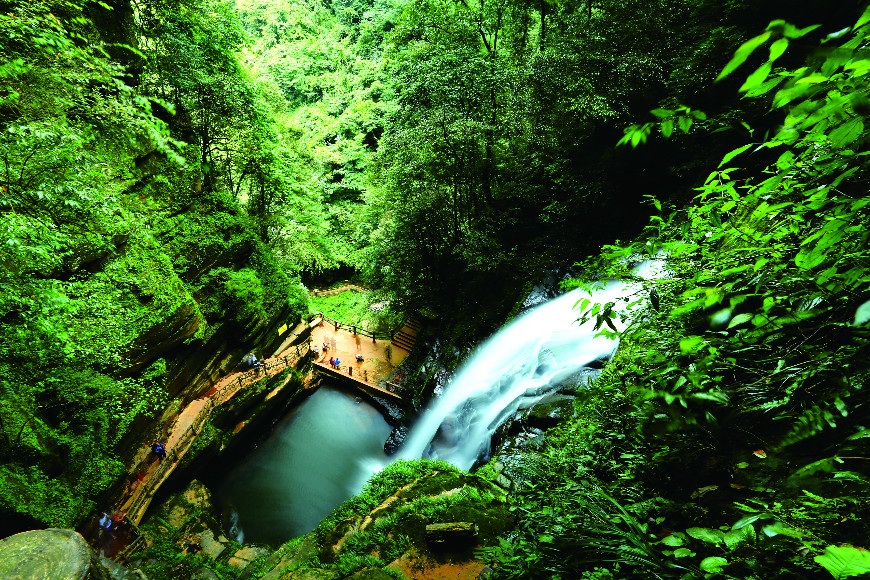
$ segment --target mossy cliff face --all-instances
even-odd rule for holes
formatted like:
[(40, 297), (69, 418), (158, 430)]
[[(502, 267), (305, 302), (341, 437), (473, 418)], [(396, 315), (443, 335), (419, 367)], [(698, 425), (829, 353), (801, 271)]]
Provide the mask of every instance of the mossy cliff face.
[(169, 404), (178, 409), (207, 391), (220, 377), (234, 370), (245, 353), (255, 349), (259, 356), (268, 356), (282, 342), (278, 327), (295, 324), (307, 307), (307, 297), (298, 280), (289, 278), (257, 235), (255, 227), (236, 201), (211, 194), (179, 208), (155, 184), (126, 200), (115, 219), (103, 229), (73, 231), (41, 262), (22, 265), (22, 280), (29, 280), (30, 287), (15, 287), (15, 294), (3, 296), (0, 330), (0, 426), (0, 498), (0, 537), (38, 527), (76, 527), (106, 499), (97, 499), (123, 477), (133, 451), (157, 431), (159, 419)]
[[(408, 577), (423, 579), (476, 577), (485, 565), (474, 558), (474, 548), (496, 544), (497, 536), (509, 529), (511, 521), (505, 492), (482, 478), (459, 471), (446, 463), (420, 460), (394, 463), (372, 478), (364, 491), (341, 506), (314, 531), (275, 549), (260, 545), (239, 546), (221, 534), (207, 489), (196, 481), (157, 510), (143, 526), (152, 546), (133, 562), (153, 580), (172, 577), (177, 580), (192, 579), (206, 567), (219, 578), (278, 580), (377, 580)], [(461, 523), (445, 535), (437, 524)]]

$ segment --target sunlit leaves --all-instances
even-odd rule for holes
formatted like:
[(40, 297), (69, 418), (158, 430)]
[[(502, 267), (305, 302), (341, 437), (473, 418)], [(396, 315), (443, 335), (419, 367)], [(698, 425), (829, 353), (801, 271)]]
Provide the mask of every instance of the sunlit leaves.
[(737, 50), (734, 56), (724, 68), (716, 79), (717, 81), (728, 76), (748, 59), (751, 54), (759, 47), (765, 43), (771, 37), (771, 32), (767, 31), (743, 43)]
[(866, 550), (860, 550), (852, 546), (827, 546), (823, 555), (815, 556), (814, 561), (824, 567), (835, 579), (840, 580), (840, 579), (870, 574), (870, 553)]

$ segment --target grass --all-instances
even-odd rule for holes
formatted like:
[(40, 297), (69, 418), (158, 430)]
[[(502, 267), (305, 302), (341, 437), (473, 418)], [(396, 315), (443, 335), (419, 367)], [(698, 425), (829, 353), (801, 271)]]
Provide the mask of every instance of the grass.
[(374, 294), (370, 292), (347, 291), (330, 296), (311, 296), (310, 301), (311, 312), (321, 312), (328, 317), (346, 324), (350, 324), (372, 331), (386, 331), (391, 330), (403, 320), (405, 313), (392, 311), (388, 305), (378, 313), (369, 308)]

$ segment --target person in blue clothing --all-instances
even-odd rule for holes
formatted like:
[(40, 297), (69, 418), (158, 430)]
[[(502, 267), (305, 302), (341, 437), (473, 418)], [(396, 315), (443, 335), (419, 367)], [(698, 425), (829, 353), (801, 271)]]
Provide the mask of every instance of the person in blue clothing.
[(166, 452), (165, 445), (160, 442), (152, 442), (151, 449), (161, 463), (166, 457)]
[(112, 525), (112, 521), (108, 513), (103, 512), (101, 517), (98, 522), (100, 527), (107, 532), (111, 533)]

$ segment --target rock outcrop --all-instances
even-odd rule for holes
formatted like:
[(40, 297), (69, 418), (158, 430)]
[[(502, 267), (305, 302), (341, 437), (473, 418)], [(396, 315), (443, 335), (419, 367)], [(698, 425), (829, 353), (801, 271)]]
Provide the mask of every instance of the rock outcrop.
[(0, 578), (6, 580), (109, 580), (110, 574), (100, 563), (98, 557), (90, 548), (81, 535), (72, 530), (50, 528), (19, 533), (0, 540)]

